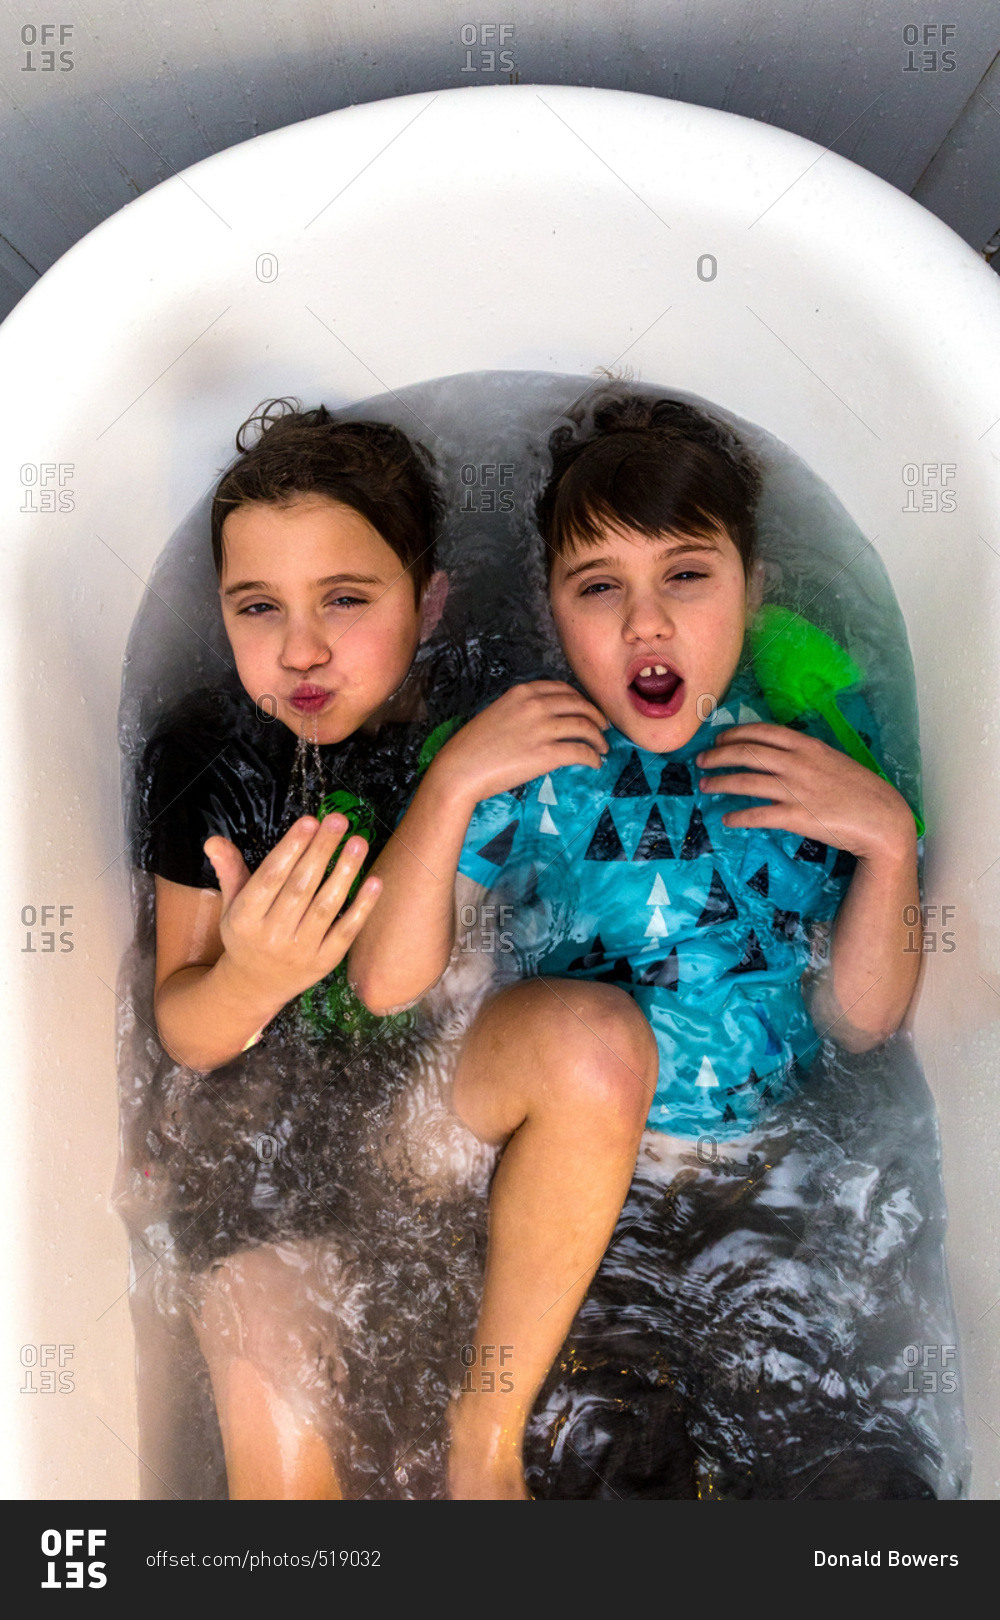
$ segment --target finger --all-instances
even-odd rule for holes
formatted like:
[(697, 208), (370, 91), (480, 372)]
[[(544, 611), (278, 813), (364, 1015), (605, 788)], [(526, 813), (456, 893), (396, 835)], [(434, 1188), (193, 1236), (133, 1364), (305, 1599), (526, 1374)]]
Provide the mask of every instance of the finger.
[(602, 729), (588, 716), (583, 714), (562, 714), (551, 717), (549, 724), (547, 740), (556, 741), (572, 739), (583, 741), (603, 754), (608, 752), (610, 747)]
[(354, 835), (346, 842), (332, 871), (316, 894), (300, 927), (306, 929), (310, 928), (320, 934), (325, 933), (334, 917), (339, 913), (346, 899), (351, 886), (365, 859), (369, 847), (367, 841), (359, 835)]
[(269, 910), (269, 919), (283, 929), (295, 932), (321, 883), (334, 852), (349, 827), (347, 817), (338, 812), (325, 817), (287, 875)]
[(793, 763), (794, 756), (791, 750), (783, 750), (761, 742), (753, 743), (736, 743), (717, 746), (704, 750), (701, 756), (697, 756), (703, 769), (715, 769), (725, 766), (744, 765), (774, 772), (787, 772)]
[(724, 773), (717, 776), (701, 777), (699, 787), (707, 794), (728, 793), (786, 801), (790, 797), (780, 777), (761, 772), (746, 771), (737, 773)]
[(509, 689), (506, 696), (518, 696), (522, 698), (548, 702), (570, 702), (596, 707), (590, 698), (575, 685), (565, 680), (540, 680), (520, 683)]
[(610, 724), (603, 712), (587, 697), (564, 683), (561, 689), (543, 698), (545, 708), (558, 715), (586, 716), (603, 730)]
[(381, 877), (372, 875), (366, 879), (350, 907), (333, 923), (324, 940), (322, 948), (325, 953), (335, 952), (335, 959), (326, 970), (328, 972), (341, 961), (360, 932), (379, 897), (383, 886)]
[(768, 828), (787, 831), (805, 837), (817, 837), (815, 820), (802, 812), (796, 805), (778, 804), (722, 813), (722, 822), (728, 828)]
[(227, 909), (249, 880), (251, 875), (241, 852), (233, 842), (220, 835), (213, 835), (204, 842), (203, 851), (210, 862), (218, 880), (223, 907)]
[(290, 828), (264, 858), (248, 885), (243, 904), (251, 916), (261, 917), (268, 911), (303, 853), (307, 850), (320, 824), (315, 817), (302, 817)]
[(794, 728), (769, 722), (759, 721), (722, 729), (717, 732), (714, 740), (716, 744), (725, 739), (729, 740), (766, 743), (784, 750), (793, 750), (804, 742), (810, 743), (818, 740)]
[(536, 775), (544, 775), (551, 771), (567, 765), (583, 765), (599, 769), (603, 763), (605, 750), (601, 750), (580, 740), (553, 743), (543, 754)]

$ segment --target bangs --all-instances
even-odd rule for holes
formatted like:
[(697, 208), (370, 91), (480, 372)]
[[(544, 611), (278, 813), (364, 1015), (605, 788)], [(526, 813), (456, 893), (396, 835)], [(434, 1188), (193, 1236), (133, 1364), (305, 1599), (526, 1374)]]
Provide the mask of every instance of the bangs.
[(653, 540), (670, 534), (694, 536), (706, 542), (717, 541), (721, 531), (729, 535), (743, 553), (741, 533), (745, 526), (745, 505), (720, 459), (699, 445), (686, 444), (682, 451), (626, 431), (590, 444), (566, 469), (555, 493), (546, 535), (549, 569), (555, 556), (600, 544), (610, 530), (631, 531)]

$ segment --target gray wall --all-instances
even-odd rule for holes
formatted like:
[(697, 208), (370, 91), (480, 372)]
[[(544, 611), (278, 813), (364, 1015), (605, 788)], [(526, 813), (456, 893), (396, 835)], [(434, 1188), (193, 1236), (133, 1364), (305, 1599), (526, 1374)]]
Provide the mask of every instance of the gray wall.
[[(0, 317), (79, 238), (113, 212), (180, 168), (259, 133), (345, 105), (419, 91), (488, 82), (584, 84), (640, 91), (734, 111), (797, 132), (852, 159), (923, 202), (980, 250), (994, 246), (1000, 220), (1000, 11), (995, 0), (539, 0), (532, 2), (470, 0), (135, 0), (127, 9), (108, 0), (33, 8), (7, 1), (0, 74)], [(44, 17), (51, 18), (56, 37), (40, 37)]]

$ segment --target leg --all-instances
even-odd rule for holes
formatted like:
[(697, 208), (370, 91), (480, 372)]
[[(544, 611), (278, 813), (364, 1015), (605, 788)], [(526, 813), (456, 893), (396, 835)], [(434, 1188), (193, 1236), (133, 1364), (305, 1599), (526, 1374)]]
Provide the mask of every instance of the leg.
[(455, 1079), (455, 1110), (483, 1140), (507, 1143), (493, 1182), (484, 1294), (473, 1347), (468, 1352), (462, 1393), (451, 1407), (450, 1491), (453, 1498), (526, 1498), (521, 1455), (526, 1419), (606, 1248), (629, 1187), (658, 1072), (658, 1050), (649, 1024), (628, 995), (612, 986), (584, 981), (535, 979), (502, 991), (480, 1011), (463, 1048)]
[(224, 1446), (231, 1499), (340, 1499), (342, 1495), (330, 1442), (332, 1390), (331, 1366), (338, 1362), (328, 1284), (318, 1271), (321, 1244), (291, 1243), (243, 1250), (211, 1270), (202, 1280), (202, 1300), (193, 1324), (210, 1372)]

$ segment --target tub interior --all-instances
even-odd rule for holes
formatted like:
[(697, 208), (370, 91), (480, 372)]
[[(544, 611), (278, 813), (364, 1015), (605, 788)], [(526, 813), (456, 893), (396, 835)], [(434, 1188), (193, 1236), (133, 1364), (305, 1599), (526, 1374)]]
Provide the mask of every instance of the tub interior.
[[(528, 1449), (530, 1486), (541, 1497), (670, 1493), (693, 1445), (699, 1493), (720, 1497), (740, 1491), (749, 1469), (779, 1495), (817, 1489), (862, 1497), (881, 1475), (946, 1498), (966, 1493), (969, 1465), (956, 1375), (929, 1391), (914, 1373), (916, 1346), (956, 1340), (942, 1246), (944, 1207), (933, 1101), (912, 1051), (891, 1049), (859, 1061), (828, 1053), (803, 1105), (780, 1109), (774, 1126), (731, 1163), (690, 1147), (669, 1180), (651, 1143), (595, 1284), (535, 1412)], [(150, 879), (134, 873), (137, 932), (125, 974), (120, 1075), (125, 1141), (116, 1201), (132, 1232), (142, 1412), (139, 1451), (152, 1467), (150, 1495), (225, 1496), (221, 1445), (204, 1367), (187, 1318), (199, 1273), (238, 1250), (233, 1228), (276, 1245), (274, 1322), (297, 1344), (324, 1310), (338, 1317), (336, 1425), (348, 1495), (393, 1498), (443, 1494), (443, 1411), (474, 1325), (485, 1235), (482, 1164), (465, 1164), (460, 1142), (429, 1182), (420, 1167), (444, 1045), (432, 1042), (398, 1064), (340, 1062), (280, 1049), (258, 1055), (247, 1076), (224, 1070), (205, 1084), (164, 1059), (150, 1040), (153, 918)], [(499, 637), (516, 673), (566, 673), (545, 612), (543, 570), (531, 505), (546, 472), (548, 431), (594, 392), (589, 377), (490, 371), (433, 380), (359, 402), (345, 416), (393, 422), (421, 438), (434, 453), (448, 507), (439, 560), (453, 582), (444, 635)], [(755, 451), (765, 476), (759, 523), (766, 598), (802, 611), (845, 644), (863, 671), (891, 778), (912, 803), (920, 802), (920, 766), (914, 681), (905, 625), (881, 559), (830, 490), (770, 433), (720, 412)], [(173, 701), (198, 687), (232, 681), (231, 659), (219, 612), (204, 499), (185, 519), (159, 559), (129, 639), (120, 718), (125, 766), (137, 764), (144, 743)], [(295, 1192), (267, 1219), (273, 1177), (258, 1162), (262, 1138), (283, 1158)], [(415, 1169), (413, 1185), (397, 1186), (392, 1136)], [(790, 1483), (765, 1456), (802, 1454)], [(240, 1203), (261, 1207), (247, 1224)], [(306, 1112), (310, 1130), (288, 1124)]]
[[(231, 149), (147, 194), (84, 239), (35, 286), (0, 329), (7, 389), (0, 442), (15, 681), (0, 731), (3, 766), (22, 791), (6, 807), (0, 853), (13, 928), (3, 1036), (15, 1087), (9, 1121), (21, 1147), (4, 1185), (11, 1364), (47, 1345), (69, 1347), (73, 1388), (6, 1397), (8, 1494), (97, 1499), (160, 1490), (138, 1443), (126, 1231), (113, 1204), (117, 1125), (115, 1044), (134, 924), (118, 750), (123, 668), (125, 727), (138, 722), (127, 656), (138, 658), (137, 617), (164, 641), (163, 679), (190, 655), (172, 597), (155, 620), (146, 583), (175, 589), (184, 526), (193, 549), (208, 492), (230, 453), (233, 431), (260, 399), (288, 393), (343, 409), (432, 380), (501, 371), (590, 378), (601, 365), (707, 400), (768, 434), (819, 479), (817, 529), (828, 501), (840, 507), (867, 546), (850, 571), (881, 606), (887, 579), (913, 656), (898, 679), (904, 738), (917, 708), (927, 834), (925, 880), (931, 948), (907, 1022), (939, 1115), (949, 1219), (948, 1247), (974, 1454), (971, 1495), (1000, 1494), (1000, 1397), (993, 1344), (1000, 1241), (990, 1211), (1000, 1156), (996, 1087), (1000, 871), (1000, 529), (1000, 457), (993, 360), (1000, 331), (997, 279), (951, 232), (893, 189), (808, 142), (727, 114), (620, 92), (526, 85), (452, 91), (347, 109)], [(47, 951), (20, 919), (45, 905), (71, 908), (72, 949)], [(857, 631), (834, 590), (825, 600), (829, 627), (869, 649), (864, 610)], [(951, 908), (954, 949), (943, 947), (941, 908)], [(456, 604), (472, 591), (457, 562)], [(261, 256), (273, 255), (278, 275), (260, 279)], [(917, 769), (900, 740), (899, 769)]]

